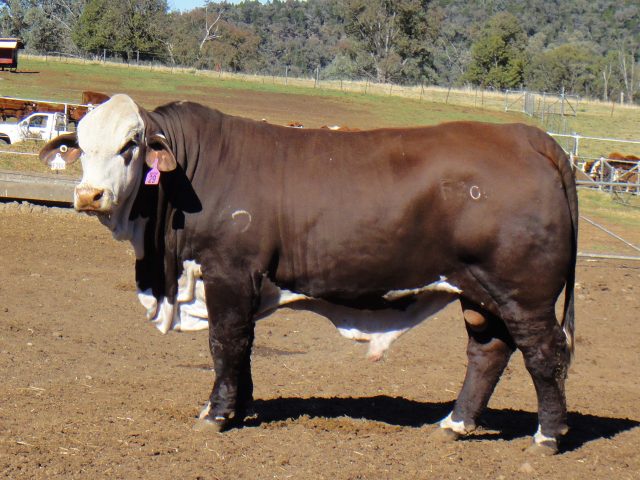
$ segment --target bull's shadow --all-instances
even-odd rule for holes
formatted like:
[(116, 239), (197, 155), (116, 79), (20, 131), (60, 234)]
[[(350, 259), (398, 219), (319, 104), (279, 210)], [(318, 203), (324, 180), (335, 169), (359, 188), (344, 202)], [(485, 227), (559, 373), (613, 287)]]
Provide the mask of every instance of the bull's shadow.
[[(448, 414), (453, 407), (453, 402), (419, 402), (399, 397), (377, 396), (361, 398), (279, 398), (255, 401), (253, 405), (258, 418), (246, 424), (252, 426), (298, 418), (305, 416), (330, 418), (347, 417), (383, 422), (392, 425), (410, 427), (419, 427), (437, 422)], [(570, 412), (568, 418), (570, 431), (560, 444), (561, 452), (572, 451), (591, 441), (606, 438), (610, 438), (620, 433), (640, 426), (640, 421), (623, 418), (615, 418)], [(469, 437), (475, 439), (495, 439), (510, 440), (533, 435), (537, 428), (537, 416), (535, 412), (505, 409), (487, 409), (479, 420), (482, 427)]]

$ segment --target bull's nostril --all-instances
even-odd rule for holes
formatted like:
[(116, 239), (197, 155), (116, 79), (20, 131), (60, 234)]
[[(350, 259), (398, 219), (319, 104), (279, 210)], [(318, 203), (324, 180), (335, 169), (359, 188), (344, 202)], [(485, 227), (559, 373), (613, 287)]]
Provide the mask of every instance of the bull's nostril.
[(102, 190), (96, 193), (95, 194), (93, 198), (93, 201), (96, 202), (101, 200), (104, 194), (104, 190)]

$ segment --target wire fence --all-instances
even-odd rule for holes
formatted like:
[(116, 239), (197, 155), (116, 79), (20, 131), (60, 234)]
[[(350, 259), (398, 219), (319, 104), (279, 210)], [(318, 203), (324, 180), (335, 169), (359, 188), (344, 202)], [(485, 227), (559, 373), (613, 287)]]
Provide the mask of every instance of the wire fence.
[[(425, 83), (413, 84), (381, 83), (364, 76), (357, 77), (331, 72), (318, 66), (314, 68), (295, 67), (277, 62), (252, 72), (228, 71), (212, 60), (200, 64), (198, 68), (185, 62), (173, 61), (165, 54), (137, 51), (118, 51), (103, 49), (98, 51), (74, 55), (58, 52), (28, 53), (22, 56), (60, 62), (88, 64), (108, 64), (125, 68), (135, 68), (174, 73), (184, 73), (206, 76), (223, 80), (234, 80), (291, 87), (315, 88), (368, 95), (397, 96), (427, 102), (440, 103), (498, 111), (518, 111), (537, 119), (547, 131), (564, 134), (574, 131), (571, 121), (576, 118), (579, 107), (584, 104), (598, 105), (602, 102), (560, 92), (552, 93), (521, 90), (501, 90), (469, 85), (458, 87), (443, 87)], [(619, 108), (639, 108), (632, 104), (620, 104)], [(610, 106), (613, 112), (613, 102), (604, 102)]]
[(35, 58), (47, 61), (81, 64), (95, 64), (106, 63), (124, 68), (137, 68), (163, 72), (191, 74), (210, 77), (222, 80), (234, 80), (295, 88), (299, 87), (338, 91), (357, 94), (400, 97), (420, 101), (472, 107), (498, 111), (504, 110), (504, 91), (473, 86), (459, 87), (441, 87), (424, 83), (413, 85), (401, 85), (393, 83), (380, 83), (368, 78), (361, 79), (325, 77), (320, 69), (304, 72), (298, 69), (298, 75), (285, 65), (273, 65), (266, 71), (253, 73), (233, 72), (217, 67), (210, 69), (199, 69), (176, 65), (170, 65), (154, 60), (140, 60), (134, 55), (134, 60), (125, 61), (119, 56), (102, 55), (83, 56), (71, 55), (54, 52), (39, 55), (29, 54), (22, 55), (26, 58)]
[[(578, 180), (590, 186), (610, 191), (623, 189), (628, 192), (638, 194), (638, 164), (629, 158), (627, 164), (613, 163), (610, 155), (586, 155), (583, 150), (591, 152), (623, 152), (631, 144), (640, 144), (640, 141), (582, 136), (572, 131), (567, 122), (577, 117), (580, 106), (588, 101), (577, 96), (567, 94), (563, 91), (556, 94), (523, 90), (489, 90), (469, 86), (464, 88), (441, 87), (430, 85), (401, 85), (375, 82), (368, 79), (340, 79), (324, 78), (320, 67), (304, 76), (293, 76), (290, 68), (285, 65), (272, 65), (270, 74), (228, 72), (218, 67), (211, 70), (197, 70), (191, 67), (181, 67), (174, 64), (167, 65), (167, 59), (148, 52), (129, 52), (103, 50), (80, 56), (54, 52), (26, 56), (51, 61), (71, 63), (107, 63), (125, 68), (148, 68), (152, 70), (175, 72), (184, 72), (227, 80), (235, 80), (287, 86), (326, 89), (368, 95), (398, 96), (424, 102), (476, 107), (496, 111), (517, 111), (538, 119), (546, 130), (571, 154), (581, 175)], [(11, 155), (15, 158), (23, 154), (12, 152), (0, 152), (0, 156)]]
[(525, 90), (505, 90), (505, 111), (515, 111), (520, 112), (537, 119), (546, 130), (556, 133), (565, 134), (571, 132), (571, 121), (576, 118), (581, 98), (577, 95), (567, 95), (563, 88), (560, 93), (552, 94), (545, 92), (536, 92)]

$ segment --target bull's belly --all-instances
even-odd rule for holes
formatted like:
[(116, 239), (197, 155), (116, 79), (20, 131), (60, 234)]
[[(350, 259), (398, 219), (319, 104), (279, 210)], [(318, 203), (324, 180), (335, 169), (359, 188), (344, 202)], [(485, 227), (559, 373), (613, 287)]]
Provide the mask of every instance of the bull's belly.
[[(263, 281), (260, 306), (256, 317), (262, 317), (283, 306), (287, 306), (294, 309), (311, 311), (331, 321), (342, 336), (358, 341), (369, 342), (367, 357), (373, 360), (378, 360), (396, 339), (404, 333), (436, 313), (458, 297), (462, 291), (442, 278), (438, 281), (415, 289), (394, 290), (387, 293), (383, 298), (390, 300), (412, 297), (415, 301), (402, 311), (394, 308), (370, 310), (353, 308), (281, 289), (267, 279)], [(185, 261), (183, 272), (178, 282), (178, 294), (174, 305), (166, 298), (156, 299), (149, 290), (138, 293), (139, 300), (147, 310), (147, 318), (163, 333), (173, 330), (180, 331), (194, 331), (207, 329), (209, 325), (204, 286), (200, 265), (192, 261)]]

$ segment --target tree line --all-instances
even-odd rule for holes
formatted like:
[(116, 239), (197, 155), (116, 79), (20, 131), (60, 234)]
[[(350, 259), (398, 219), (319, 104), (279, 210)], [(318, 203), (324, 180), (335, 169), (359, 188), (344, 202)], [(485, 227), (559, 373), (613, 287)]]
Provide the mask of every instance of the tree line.
[(249, 73), (300, 76), (316, 75), (328, 79), (368, 79), (379, 82), (449, 86), (475, 85), (483, 88), (528, 90), (567, 93), (610, 100), (635, 101), (640, 81), (640, 6), (636, 0), (423, 0), (274, 0), (268, 3), (247, 0), (238, 4), (207, 2), (206, 6), (183, 12), (170, 11), (166, 0), (0, 0), (0, 35), (22, 37), (28, 51), (100, 56), (115, 51), (125, 62), (150, 59), (171, 65)]

